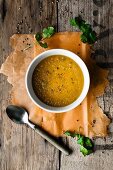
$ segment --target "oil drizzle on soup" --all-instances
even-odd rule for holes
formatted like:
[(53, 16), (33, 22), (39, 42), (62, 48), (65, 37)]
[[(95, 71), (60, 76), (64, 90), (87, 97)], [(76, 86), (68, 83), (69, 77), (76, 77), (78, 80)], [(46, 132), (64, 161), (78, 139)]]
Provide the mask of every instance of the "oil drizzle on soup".
[(53, 55), (55, 56), (50, 56), (41, 61), (36, 67), (33, 73), (32, 79), (32, 83), (34, 91), (37, 97), (43, 102), (48, 105), (56, 107), (66, 106), (70, 104), (76, 100), (80, 95), (82, 91), (84, 82), (84, 79), (83, 74), (80, 68), (77, 63), (68, 57), (61, 55)]

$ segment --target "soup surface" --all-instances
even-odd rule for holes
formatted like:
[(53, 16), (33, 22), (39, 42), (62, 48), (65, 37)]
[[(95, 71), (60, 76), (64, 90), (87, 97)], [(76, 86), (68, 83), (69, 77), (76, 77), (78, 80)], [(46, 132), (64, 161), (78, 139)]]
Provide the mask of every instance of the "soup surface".
[(82, 91), (84, 83), (84, 79), (82, 71), (76, 62), (71, 59), (68, 57), (61, 55), (53, 55), (55, 56), (50, 56), (41, 61), (36, 67), (33, 73), (32, 80), (32, 85), (35, 93), (38, 98), (43, 102), (48, 105), (56, 107), (66, 106), (70, 104), (76, 100), (80, 95)]

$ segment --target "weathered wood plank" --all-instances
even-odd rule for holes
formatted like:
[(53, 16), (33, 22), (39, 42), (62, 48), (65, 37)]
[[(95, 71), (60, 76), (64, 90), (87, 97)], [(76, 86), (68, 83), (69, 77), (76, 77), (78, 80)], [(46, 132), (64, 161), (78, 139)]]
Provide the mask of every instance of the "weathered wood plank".
[(99, 37), (98, 43), (95, 46), (96, 53), (92, 56), (99, 64), (103, 63), (108, 67), (113, 66), (113, 60), (112, 53), (113, 51), (112, 46), (112, 42), (111, 44), (113, 38), (112, 33), (113, 35), (113, 30), (112, 26), (113, 20), (113, 1), (107, 1), (99, 0), (101, 1), (94, 0), (88, 1), (90, 0), (83, 0), (85, 1), (79, 0), (75, 1), (69, 0), (62, 1), (59, 1), (58, 6), (58, 30), (61, 31), (65, 31), (65, 30), (69, 31), (76, 30), (72, 28), (69, 23), (69, 19), (74, 17), (80, 15), (93, 26)]
[[(10, 85), (7, 82), (5, 77), (2, 74), (0, 77), (0, 105), (1, 111), (0, 118), (0, 170), (39, 170), (37, 169), (44, 170), (54, 170), (59, 169), (59, 151), (57, 150), (38, 135), (31, 129), (24, 126), (13, 124), (8, 118), (5, 113), (5, 109), (9, 103), (9, 89), (11, 89)], [(43, 0), (22, 0), (20, 1), (16, 0), (14, 1), (10, 0), (4, 1), (6, 0), (0, 0), (0, 66), (6, 58), (9, 53), (10, 53), (11, 49), (9, 46), (9, 38), (15, 33), (35, 33), (40, 30), (44, 27), (51, 24), (55, 25), (57, 23), (56, 2), (53, 0), (53, 4), (50, 0), (41, 1)]]
[[(94, 26), (95, 30), (99, 35), (100, 39), (99, 37), (98, 43), (95, 46), (96, 54), (92, 56), (96, 62), (100, 64), (100, 62), (102, 66), (107, 66), (108, 68), (112, 65), (113, 61), (112, 52), (112, 37), (113, 39), (112, 32), (113, 12), (112, 7), (113, 9), (113, 1), (105, 1), (99, 0), (101, 1), (93, 0), (83, 0), (85, 1), (80, 0), (74, 1), (76, 0), (61, 0), (58, 4), (58, 30), (60, 31), (64, 31), (66, 30), (71, 31), (75, 30), (69, 25), (69, 19), (79, 15), (79, 14), (86, 20)], [(105, 139), (107, 140), (101, 139), (96, 139), (95, 143), (96, 145), (95, 147), (96, 151), (95, 153), (89, 156), (84, 158), (79, 151), (79, 146), (77, 145), (75, 140), (71, 139), (67, 139), (66, 142), (70, 146), (74, 149), (74, 152), (71, 156), (67, 157), (63, 156), (65, 155), (61, 155), (61, 169), (64, 170), (80, 170), (78, 169), (85, 170), (83, 169), (90, 170), (100, 170), (104, 170), (113, 169), (113, 163), (112, 159), (113, 155), (113, 131), (112, 124), (111, 122), (110, 129), (111, 134)], [(101, 97), (100, 96), (98, 100), (99, 104), (105, 112), (109, 116), (112, 118), (113, 114), (113, 106), (112, 108), (113, 102), (113, 69), (109, 69), (110, 73), (109, 74), (110, 85), (106, 90), (105, 94)]]
[[(96, 58), (97, 62), (101, 63), (105, 63), (109, 67), (110, 64), (112, 67), (113, 59), (112, 55), (113, 49), (111, 43), (113, 39), (113, 25), (112, 27), (113, 17), (113, 1), (104, 1), (99, 5), (95, 5), (97, 4), (95, 0), (94, 2), (93, 9), (93, 24), (95, 27), (95, 29), (99, 35), (99, 40), (97, 44), (95, 46), (96, 50), (94, 58)], [(100, 26), (95, 26), (98, 25)]]

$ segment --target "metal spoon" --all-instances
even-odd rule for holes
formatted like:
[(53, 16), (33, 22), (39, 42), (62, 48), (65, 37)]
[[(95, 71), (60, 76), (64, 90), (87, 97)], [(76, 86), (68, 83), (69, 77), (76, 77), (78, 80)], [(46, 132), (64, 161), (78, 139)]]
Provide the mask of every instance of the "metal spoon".
[(16, 123), (21, 124), (26, 124), (28, 125), (33, 129), (44, 138), (58, 149), (64, 153), (64, 154), (69, 155), (71, 152), (71, 150), (62, 145), (58, 142), (57, 141), (54, 137), (50, 135), (40, 127), (36, 125), (35, 125), (29, 121), (28, 116), (28, 112), (24, 109), (18, 106), (10, 105), (6, 108), (6, 112), (9, 118)]

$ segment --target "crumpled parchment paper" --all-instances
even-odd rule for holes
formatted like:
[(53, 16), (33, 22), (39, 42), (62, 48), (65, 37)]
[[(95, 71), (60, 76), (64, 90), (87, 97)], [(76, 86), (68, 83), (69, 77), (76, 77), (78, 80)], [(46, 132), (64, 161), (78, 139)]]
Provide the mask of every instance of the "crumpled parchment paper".
[[(29, 113), (29, 119), (33, 122), (43, 127), (47, 131), (53, 135), (58, 136), (62, 136), (66, 130), (74, 131), (78, 133), (84, 134), (85, 136), (94, 137), (98, 136), (103, 137), (107, 135), (107, 128), (110, 123), (110, 119), (104, 114), (102, 110), (98, 105), (97, 101), (97, 97), (103, 94), (105, 89), (108, 84), (107, 75), (108, 77), (108, 71), (104, 70), (100, 68), (92, 61), (90, 57), (91, 51), (91, 47), (87, 44), (82, 43), (80, 40), (80, 32), (63, 32), (61, 33), (57, 33), (49, 39), (46, 40), (49, 48), (45, 49), (36, 44), (35, 40), (34, 35), (24, 34), (16, 34), (11, 37), (10, 42), (13, 49), (12, 53), (7, 57), (6, 61), (2, 64), (0, 72), (7, 76), (7, 79), (10, 84), (12, 84), (11, 98), (11, 103), (17, 105), (21, 106), (27, 109)], [(90, 72), (91, 83), (90, 88), (88, 94), (82, 103), (76, 108), (68, 112), (62, 113), (49, 113), (41, 109), (34, 104), (29, 97), (26, 90), (25, 85), (25, 77), (26, 71), (32, 59), (42, 52), (49, 49), (53, 49), (54, 48), (61, 48), (69, 50), (77, 54), (83, 59), (87, 66)], [(33, 46), (30, 49), (29, 46)], [(25, 48), (28, 47), (28, 49)]]

